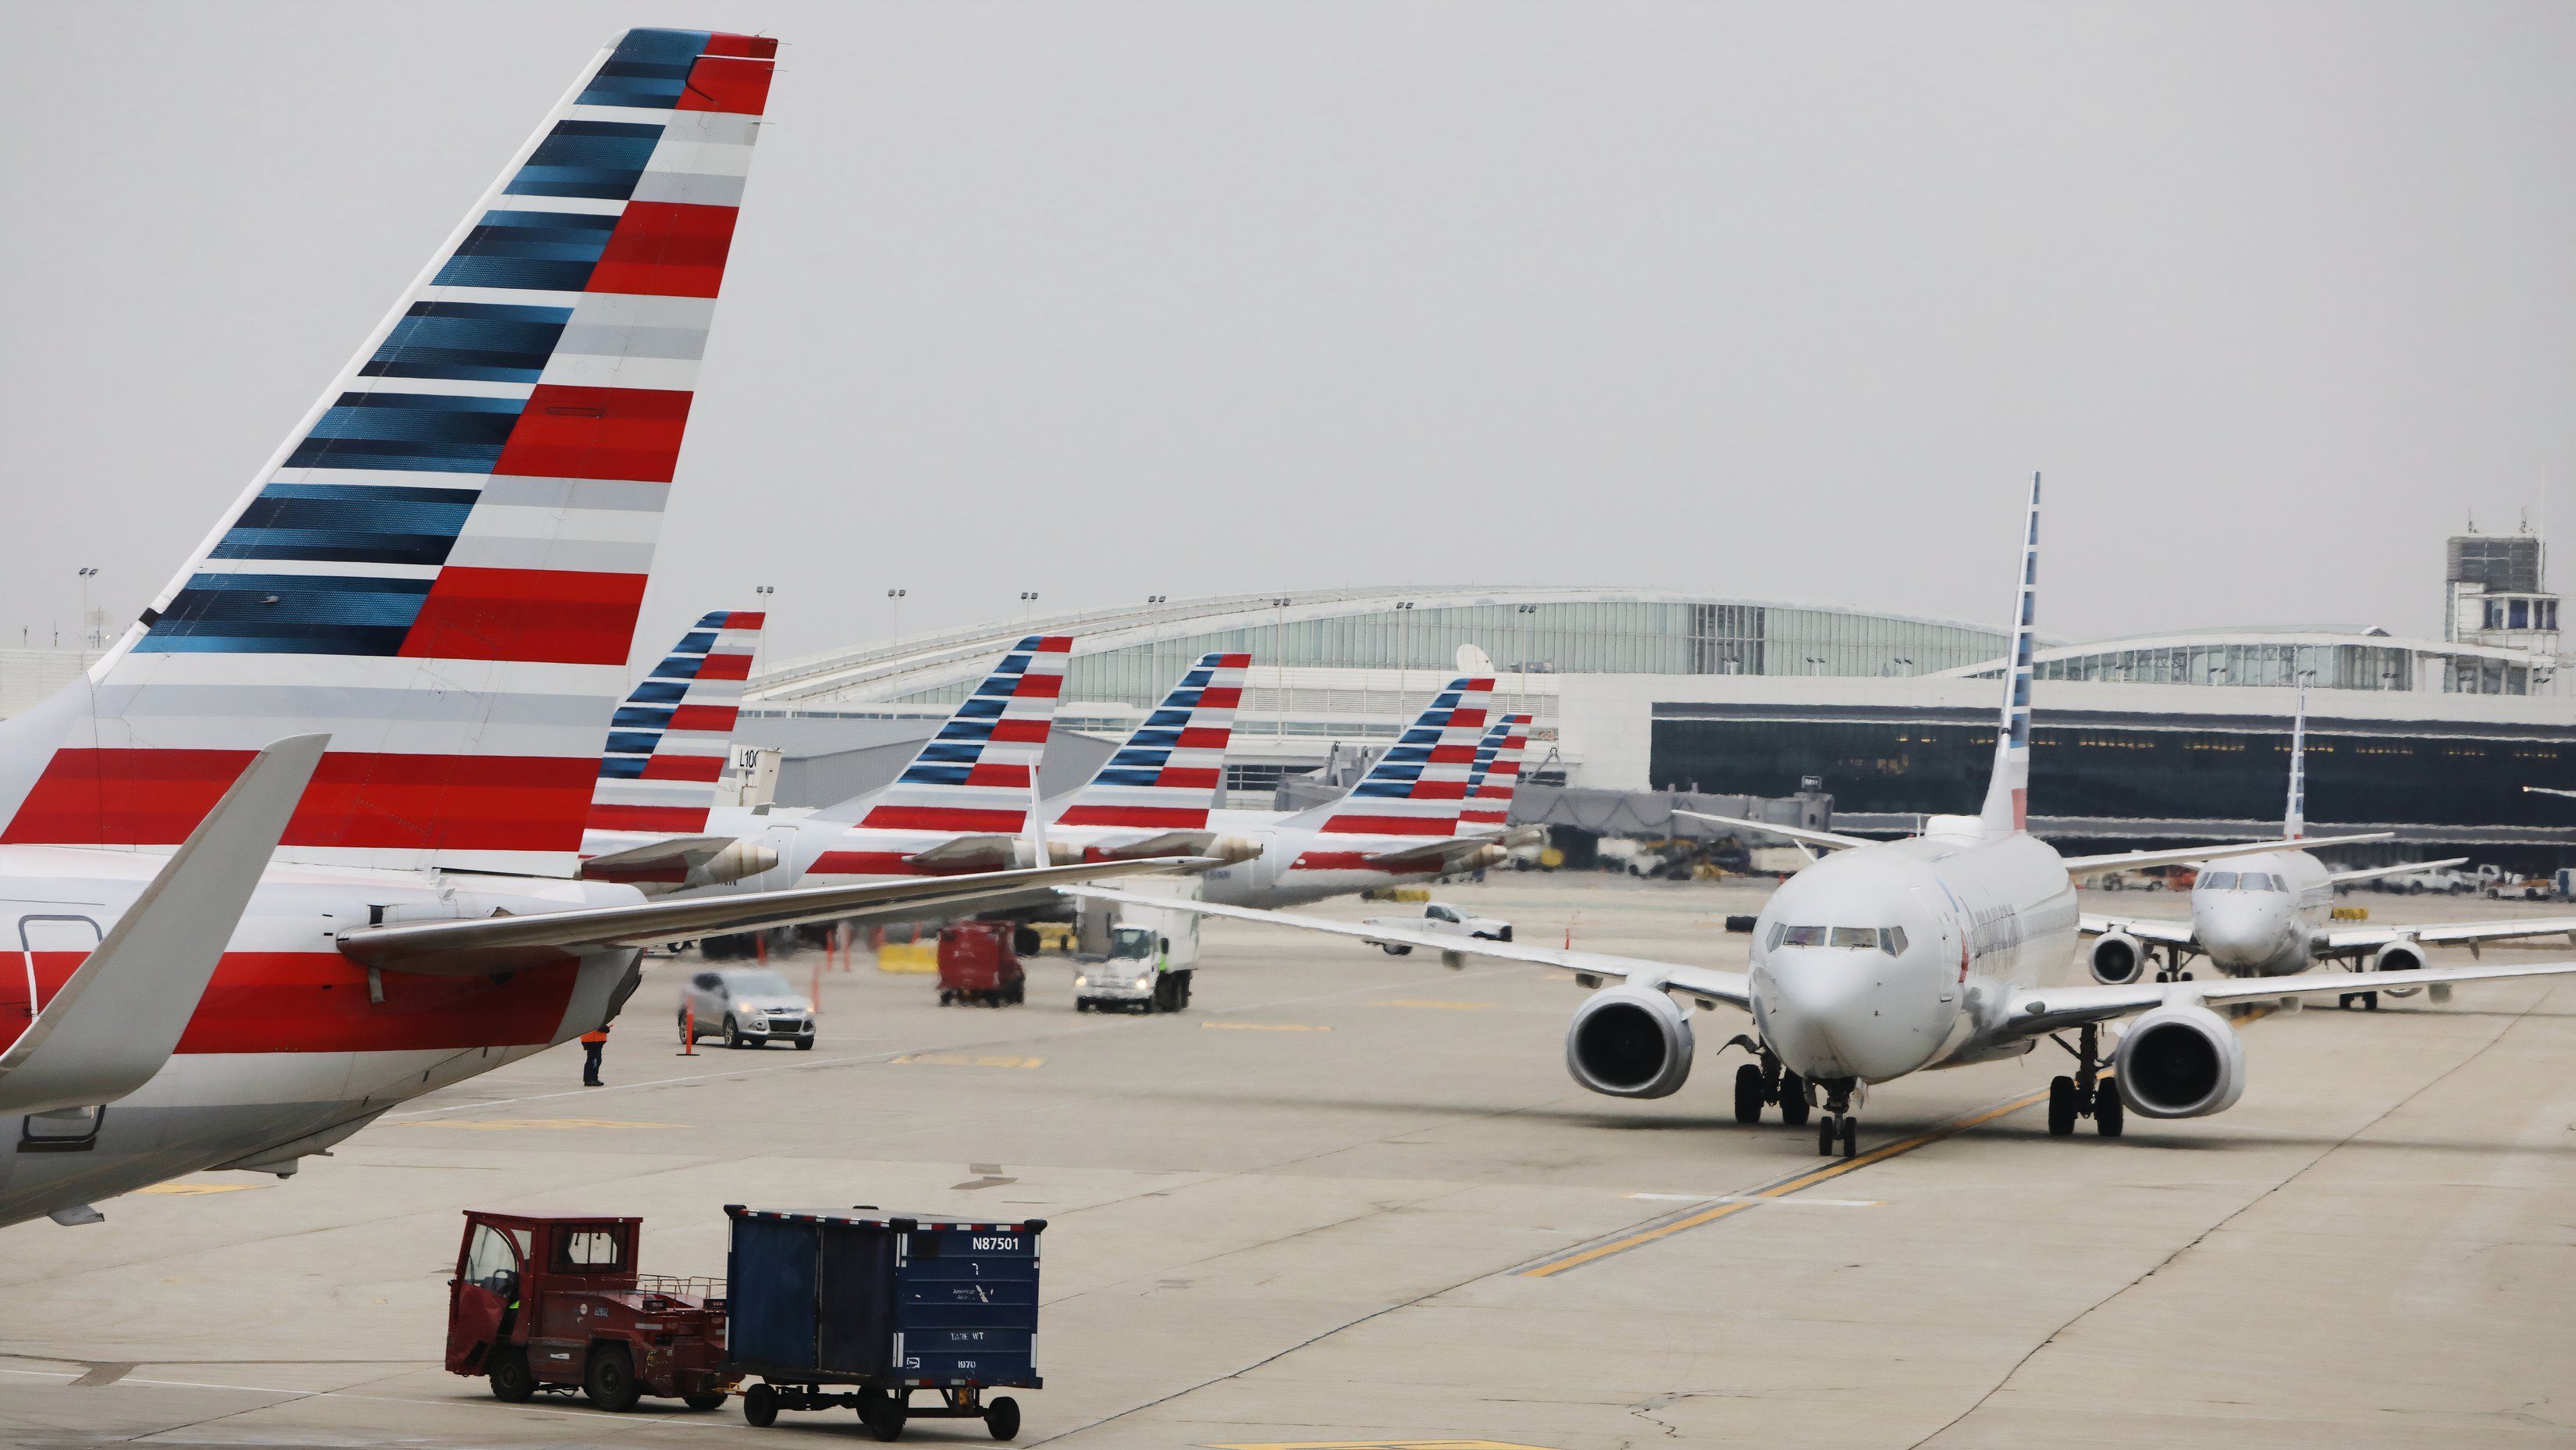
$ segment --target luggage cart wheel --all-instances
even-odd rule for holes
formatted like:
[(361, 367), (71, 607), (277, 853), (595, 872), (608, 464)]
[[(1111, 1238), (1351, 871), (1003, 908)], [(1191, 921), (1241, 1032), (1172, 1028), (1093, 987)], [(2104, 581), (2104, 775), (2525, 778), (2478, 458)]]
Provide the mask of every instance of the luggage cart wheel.
[(766, 1428), (775, 1423), (779, 1410), (779, 1397), (774, 1388), (765, 1382), (757, 1382), (742, 1393), (742, 1410), (747, 1423), (754, 1427)]
[(989, 1436), (998, 1441), (1008, 1441), (1015, 1438), (1020, 1428), (1021, 1414), (1015, 1399), (1009, 1396), (1000, 1396), (991, 1401), (984, 1416)]
[(890, 1442), (900, 1438), (906, 1419), (906, 1393), (899, 1391), (879, 1391), (862, 1399), (859, 1412), (864, 1425), (877, 1440)]

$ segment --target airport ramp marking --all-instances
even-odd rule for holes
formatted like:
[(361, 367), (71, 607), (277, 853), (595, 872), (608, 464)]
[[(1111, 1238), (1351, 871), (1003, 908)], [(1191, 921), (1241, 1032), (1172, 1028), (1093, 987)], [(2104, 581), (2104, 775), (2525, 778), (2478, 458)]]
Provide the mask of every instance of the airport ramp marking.
[(1747, 1194), (1684, 1194), (1637, 1192), (1625, 1196), (1632, 1200), (1663, 1201), (1695, 1204), (1724, 1203), (1784, 1204), (1813, 1207), (1859, 1208), (1883, 1206), (1884, 1200), (1831, 1199), (1806, 1197), (1784, 1198), (1765, 1198)]
[(1328, 1025), (1257, 1023), (1240, 1022), (1201, 1021), (1202, 1030), (1232, 1030), (1294, 1032), (1329, 1032), (1335, 1029)]
[(922, 1052), (898, 1056), (891, 1059), (893, 1065), (961, 1066), (1021, 1069), (1034, 1069), (1042, 1066), (1046, 1059), (1040, 1057), (960, 1052)]
[(569, 1117), (565, 1118), (540, 1118), (425, 1121), (409, 1120), (397, 1125), (483, 1131), (618, 1129), (679, 1129), (689, 1125), (670, 1123)]
[(1622, 1236), (1532, 1263), (1513, 1272), (1522, 1277), (1545, 1278), (1616, 1255), (1700, 1226), (1749, 1211), (1755, 1207), (1932, 1144), (2045, 1101), (2049, 1094), (2045, 1090), (2012, 1097), (1921, 1132), (1815, 1169), (1805, 1170), (1703, 1209), (1694, 1210)]

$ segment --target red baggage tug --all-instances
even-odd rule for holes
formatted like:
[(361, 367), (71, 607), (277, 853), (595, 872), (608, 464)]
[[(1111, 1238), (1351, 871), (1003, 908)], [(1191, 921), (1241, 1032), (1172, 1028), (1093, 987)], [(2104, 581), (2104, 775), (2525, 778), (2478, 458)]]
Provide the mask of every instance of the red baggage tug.
[(624, 1411), (645, 1394), (682, 1399), (693, 1411), (717, 1408), (738, 1380), (726, 1367), (726, 1302), (722, 1280), (639, 1274), (640, 1218), (468, 1212), (451, 1291), (445, 1367), (454, 1374), (486, 1377), (496, 1399), (522, 1403), (541, 1391), (581, 1390), (603, 1410)]
[(937, 951), (941, 1006), (964, 1003), (998, 1007), (1019, 1004), (1025, 997), (1025, 973), (1015, 946), (1020, 928), (1007, 921), (968, 920), (949, 924), (939, 933)]

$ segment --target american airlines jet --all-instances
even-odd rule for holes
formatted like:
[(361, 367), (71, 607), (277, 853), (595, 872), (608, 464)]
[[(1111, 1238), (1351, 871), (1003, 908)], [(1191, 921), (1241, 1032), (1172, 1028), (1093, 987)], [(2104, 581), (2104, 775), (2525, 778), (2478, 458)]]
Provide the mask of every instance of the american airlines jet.
[[(2468, 945), (2576, 931), (2576, 916), (2542, 916), (2406, 925), (2339, 926), (2330, 919), (2337, 885), (2461, 864), (2466, 857), (2333, 872), (2310, 853), (2303, 844), (2239, 857), (2220, 868), (2200, 871), (2191, 892), (2189, 921), (2087, 914), (2080, 929), (2097, 937), (2085, 958), (2096, 982), (2119, 984), (2138, 980), (2160, 949), (2164, 958), (2156, 980), (2188, 975), (2185, 967), (2196, 954), (2230, 977), (2268, 977), (2304, 972), (2324, 960), (2363, 965), (2372, 973), (2421, 969), (2428, 945)], [(2303, 691), (2292, 731), (2290, 787), (2282, 835), (2294, 843), (2305, 837), (2305, 696)], [(2337, 1005), (2377, 1008), (2378, 992), (2345, 992)], [(2341, 841), (2387, 839), (2382, 835), (2342, 837)]]
[(632, 29), (597, 56), (177, 574), (82, 682), (0, 725), (0, 919), (13, 955), (0, 963), (0, 1221), (96, 1222), (98, 1201), (177, 1175), (218, 1166), (287, 1174), (397, 1105), (599, 1027), (636, 987), (641, 944), (939, 903), (976, 907), (1044, 896), (1051, 883), (1152, 868), (1137, 862), (697, 900), (647, 900), (634, 885), (580, 878), (579, 853), (772, 72), (773, 39), (699, 31)]
[[(1157, 904), (1430, 949), (1454, 964), (1471, 955), (1560, 967), (1596, 990), (1575, 1012), (1566, 1037), (1566, 1067), (1582, 1087), (1615, 1097), (1664, 1097), (1683, 1087), (1695, 1058), (1691, 1005), (1749, 1012), (1755, 1032), (1732, 1040), (1757, 1055), (1736, 1073), (1735, 1112), (1750, 1124), (1773, 1102), (1793, 1126), (1819, 1106), (1818, 1152), (1856, 1153), (1859, 1109), (1868, 1089), (1920, 1071), (2020, 1056), (2054, 1036), (2077, 1057), (2076, 1071), (2051, 1082), (2049, 1131), (2066, 1136), (2088, 1115), (2104, 1137), (2119, 1136), (2128, 1110), (2159, 1119), (2208, 1115), (2234, 1105), (2246, 1087), (2245, 1049), (2232, 1023), (2216, 1009), (2232, 1002), (2576, 973), (2576, 962), (2220, 981), (2043, 985), (2070, 966), (2080, 920), (2073, 880), (2078, 873), (2272, 850), (2278, 842), (2068, 859), (2026, 831), (2039, 486), (2034, 477), (2026, 518), (1994, 766), (1980, 814), (1932, 817), (1925, 835), (1886, 843), (1810, 831), (1800, 836), (1833, 852), (1782, 884), (1758, 915), (1748, 971), (1451, 937), (1184, 901)], [(2136, 1017), (2107, 1054), (2101, 1024)], [(1070, 894), (1125, 899), (1117, 890), (1069, 887)]]

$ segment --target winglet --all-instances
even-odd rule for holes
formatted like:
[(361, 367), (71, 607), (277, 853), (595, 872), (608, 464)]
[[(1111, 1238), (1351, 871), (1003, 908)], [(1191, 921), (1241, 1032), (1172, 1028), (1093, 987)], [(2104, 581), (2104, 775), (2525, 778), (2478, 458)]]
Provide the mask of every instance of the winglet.
[(2010, 639), (2011, 644), (1993, 770), (1981, 814), (1981, 826), (1988, 837), (2016, 834), (2026, 829), (2032, 663), (2034, 644), (2034, 613), (2041, 478), (2036, 472), (2031, 484)]
[(119, 1099), (149, 1081), (175, 1050), (331, 738), (325, 733), (282, 739), (261, 750), (22, 1035), (0, 1057), (0, 1113), (21, 1114), (101, 1104)]

